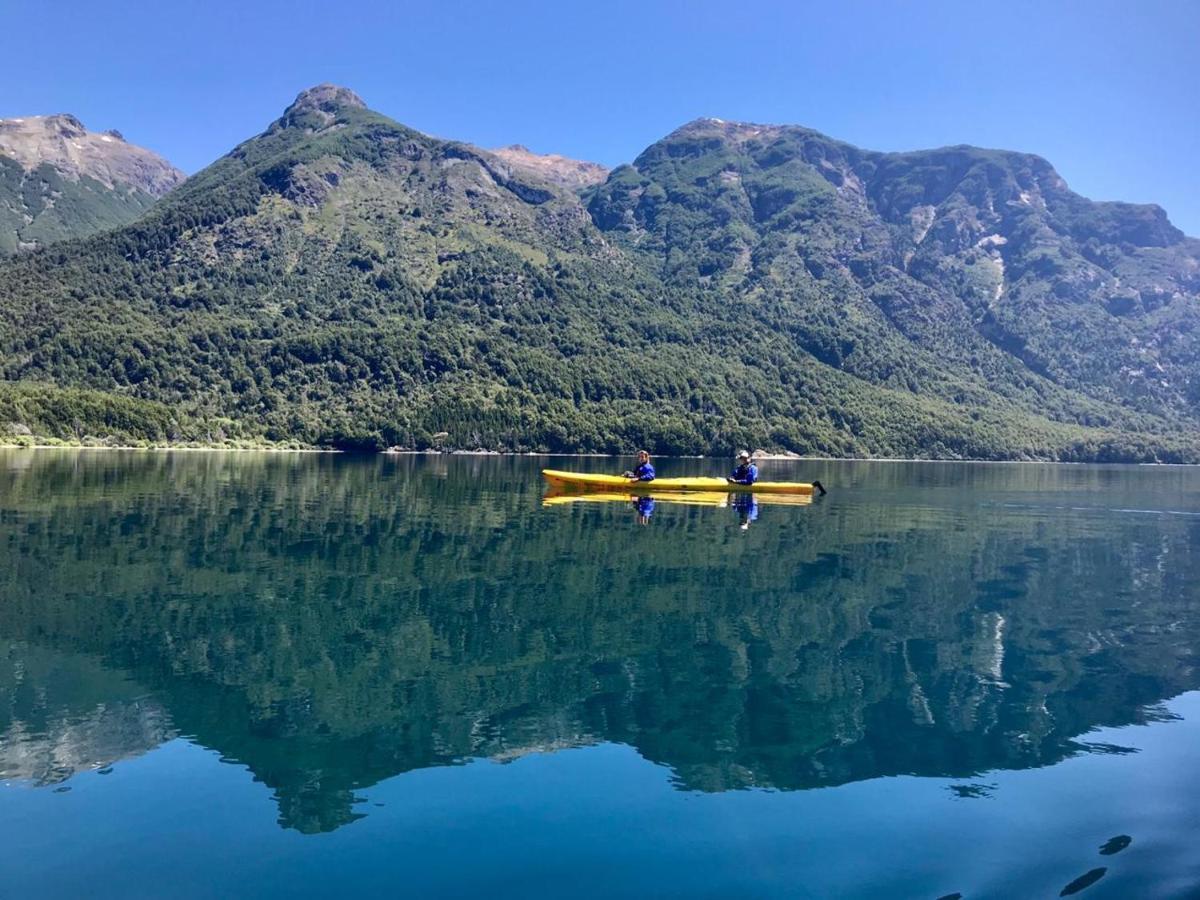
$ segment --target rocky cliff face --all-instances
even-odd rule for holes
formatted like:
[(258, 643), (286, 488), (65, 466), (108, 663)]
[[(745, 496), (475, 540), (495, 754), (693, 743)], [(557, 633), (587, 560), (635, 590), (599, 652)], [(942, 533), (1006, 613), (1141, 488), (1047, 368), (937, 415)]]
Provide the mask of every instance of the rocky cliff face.
[(0, 253), (32, 249), (67, 238), (80, 237), (130, 222), (156, 200), (184, 180), (185, 175), (155, 153), (127, 142), (118, 131), (90, 132), (77, 118), (68, 114), (0, 119)]

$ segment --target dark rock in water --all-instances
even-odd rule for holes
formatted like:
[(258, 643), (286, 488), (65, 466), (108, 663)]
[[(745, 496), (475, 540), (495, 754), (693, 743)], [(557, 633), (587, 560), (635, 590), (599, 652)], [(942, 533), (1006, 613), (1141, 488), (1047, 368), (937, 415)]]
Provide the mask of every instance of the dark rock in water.
[(1114, 855), (1128, 847), (1132, 843), (1132, 838), (1127, 835), (1119, 835), (1109, 839), (1099, 850), (1101, 855)]
[(976, 799), (987, 798), (992, 796), (996, 788), (995, 784), (971, 783), (967, 784), (958, 784), (950, 786), (950, 790), (959, 799)]
[(1069, 896), (1080, 892), (1098, 881), (1107, 873), (1107, 867), (1100, 867), (1091, 870), (1070, 883), (1060, 892), (1060, 896)]

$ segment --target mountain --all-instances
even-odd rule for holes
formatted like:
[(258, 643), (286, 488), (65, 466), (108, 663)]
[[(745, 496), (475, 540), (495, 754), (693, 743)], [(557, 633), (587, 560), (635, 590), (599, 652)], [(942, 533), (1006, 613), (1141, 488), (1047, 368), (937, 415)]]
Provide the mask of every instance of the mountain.
[(81, 237), (132, 222), (154, 202), (184, 180), (184, 174), (153, 152), (128, 143), (115, 129), (100, 133), (87, 130), (77, 118), (68, 114), (49, 115), (0, 120), (0, 255), (31, 249), (69, 238)]
[(492, 150), (493, 154), (514, 168), (574, 191), (580, 191), (604, 181), (610, 171), (605, 167), (596, 163), (571, 159), (557, 154), (537, 154), (522, 145), (517, 144)]
[(564, 176), (561, 163), (511, 148), (497, 152), (430, 137), (375, 113), (348, 89), (322, 85), (302, 93), (277, 121), (165, 197), (137, 222), (81, 243), (9, 261), (0, 275), (0, 428), (74, 439), (105, 436), (156, 441), (289, 440), (342, 447), (429, 446), (440, 431), (450, 446), (524, 449), (727, 453), (743, 445), (840, 455), (1183, 461), (1197, 458), (1199, 242), (1180, 235), (1157, 207), (1093, 203), (1070, 192), (1046, 162), (1032, 156), (964, 147), (900, 154), (866, 152), (803, 128), (701, 120), (683, 127), (589, 188)]
[[(588, 206), (598, 225), (659, 267), (667, 281), (734, 291), (750, 303), (792, 303), (786, 321), (816, 354), (849, 371), (877, 371), (890, 334), (955, 363), (956, 370), (986, 374), (988, 383), (1022, 381), (1032, 373), (1069, 388), (1156, 414), (1195, 416), (1200, 398), (1200, 348), (1194, 328), (1200, 291), (1200, 243), (1173, 228), (1161, 207), (1092, 202), (1070, 191), (1048, 162), (1032, 155), (961, 146), (910, 153), (872, 154), (806, 129), (705, 119), (690, 123), (643, 153), (632, 165), (616, 170)], [(820, 319), (834, 324), (825, 335)]]

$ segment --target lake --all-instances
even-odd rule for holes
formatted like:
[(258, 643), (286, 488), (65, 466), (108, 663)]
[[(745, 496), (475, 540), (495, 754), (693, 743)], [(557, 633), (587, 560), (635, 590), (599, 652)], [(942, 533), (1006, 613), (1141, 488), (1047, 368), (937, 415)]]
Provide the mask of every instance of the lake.
[[(763, 464), (771, 480), (822, 480), (830, 494), (809, 504), (545, 501), (539, 467), (620, 471), (622, 460), (0, 450), (0, 894), (16, 897), (416, 896), (1009, 897), (1167, 897), (1200, 895), (1200, 469), (1156, 467), (792, 461)], [(660, 475), (724, 474), (728, 460), (657, 460)]]

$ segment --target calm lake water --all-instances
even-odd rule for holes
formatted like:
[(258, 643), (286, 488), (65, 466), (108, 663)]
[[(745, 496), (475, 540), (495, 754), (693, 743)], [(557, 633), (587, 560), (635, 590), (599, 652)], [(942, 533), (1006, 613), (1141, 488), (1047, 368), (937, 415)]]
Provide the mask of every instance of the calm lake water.
[[(539, 468), (620, 469), (614, 460), (0, 451), (0, 894), (7, 896), (519, 896), (1058, 897), (1200, 896), (1200, 470), (1183, 468), (812, 462), (766, 463), (769, 478), (823, 481), (831, 493), (810, 505), (598, 502), (544, 503)], [(659, 475), (722, 474), (726, 461), (661, 460)]]

